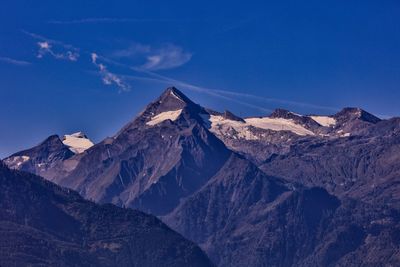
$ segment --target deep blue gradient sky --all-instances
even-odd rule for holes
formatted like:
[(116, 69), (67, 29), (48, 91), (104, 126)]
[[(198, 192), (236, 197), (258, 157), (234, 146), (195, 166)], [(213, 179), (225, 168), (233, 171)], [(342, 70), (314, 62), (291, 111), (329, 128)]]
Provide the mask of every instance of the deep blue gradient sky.
[(34, 145), (52, 133), (63, 134), (81, 130), (96, 142), (111, 135), (132, 118), (169, 85), (175, 85), (196, 102), (221, 111), (228, 109), (241, 116), (262, 115), (277, 107), (286, 108), (299, 113), (314, 113), (331, 114), (345, 106), (358, 106), (381, 116), (398, 116), (400, 112), (400, 2), (396, 0), (332, 1), (102, 1), (15, 1), (2, 2), (0, 10), (0, 157)]

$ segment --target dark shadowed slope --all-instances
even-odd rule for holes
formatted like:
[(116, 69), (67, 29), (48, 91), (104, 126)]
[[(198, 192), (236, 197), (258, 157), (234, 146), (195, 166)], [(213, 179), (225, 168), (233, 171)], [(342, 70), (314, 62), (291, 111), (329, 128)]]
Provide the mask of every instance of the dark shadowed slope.
[(0, 266), (212, 266), (205, 254), (194, 244), (171, 230), (155, 217), (134, 210), (118, 208), (110, 204), (100, 206), (84, 200), (75, 192), (62, 188), (31, 174), (10, 170), (0, 162)]
[(280, 180), (267, 176), (246, 160), (233, 155), (223, 169), (200, 190), (191, 196), (174, 211), (163, 219), (174, 229), (201, 245), (218, 266), (396, 266), (400, 265), (400, 236), (399, 211), (387, 206), (373, 206), (349, 199), (340, 200), (329, 194), (323, 188), (307, 188), (297, 185), (285, 184)]

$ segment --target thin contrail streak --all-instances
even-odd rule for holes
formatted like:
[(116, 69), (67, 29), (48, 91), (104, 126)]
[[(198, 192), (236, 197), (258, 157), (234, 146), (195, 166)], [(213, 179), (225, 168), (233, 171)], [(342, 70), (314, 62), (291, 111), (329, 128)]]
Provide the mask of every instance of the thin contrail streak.
[(0, 61), (3, 62), (8, 63), (13, 65), (22, 66), (27, 66), (32, 64), (32, 63), (27, 61), (21, 60), (16, 59), (7, 57), (0, 56)]
[[(243, 101), (235, 99), (231, 97), (222, 94), (216, 90), (206, 88), (194, 85), (178, 80), (158, 74), (154, 72), (142, 69), (142, 68), (135, 67), (125, 64), (116, 61), (103, 56), (99, 56), (99, 58), (110, 64), (118, 66), (127, 68), (135, 72), (142, 73), (156, 78), (154, 81), (165, 83), (176, 86), (193, 91), (206, 94), (223, 99), (227, 100), (249, 107), (260, 110), (264, 112), (270, 112), (273, 110), (267, 108)], [(133, 76), (137, 79), (139, 77)]]
[[(131, 69), (133, 71), (146, 74), (176, 85), (183, 86), (187, 89), (194, 91), (205, 93), (211, 95), (211, 91), (216, 96), (215, 94), (221, 95), (228, 95), (232, 96), (249, 98), (269, 103), (279, 103), (281, 104), (312, 108), (323, 110), (336, 111), (341, 108), (335, 107), (318, 105), (307, 103), (302, 102), (271, 98), (262, 97), (255, 95), (226, 90), (216, 89), (207, 88), (198, 86), (182, 81), (178, 80), (165, 76), (159, 74), (154, 72), (135, 67), (125, 64), (121, 63), (103, 56), (100, 58), (111, 64)], [(245, 102), (236, 100), (236, 103), (247, 103), (247, 106), (251, 106), (255, 108), (270, 112), (272, 110), (266, 108)], [(233, 98), (225, 98), (228, 99), (233, 101)]]
[(256, 105), (246, 102), (235, 99), (231, 97), (219, 94), (216, 92), (209, 90), (204, 89), (196, 86), (190, 85), (187, 84), (176, 80), (172, 80), (155, 78), (150, 78), (138, 76), (130, 75), (124, 75), (123, 78), (128, 79), (142, 80), (147, 81), (156, 82), (173, 86), (177, 86), (181, 89), (186, 89), (192, 91), (206, 94), (219, 98), (233, 102), (252, 108), (260, 110), (264, 112), (272, 112), (272, 110)]
[(169, 18), (161, 19), (157, 19), (127, 18), (117, 18), (107, 17), (99, 18), (93, 17), (95, 18), (86, 18), (71, 20), (51, 20), (46, 23), (53, 24), (60, 24), (64, 25), (77, 24), (85, 24), (106, 23), (129, 23), (133, 22), (142, 23), (149, 23), (170, 22), (193, 22), (198, 21), (200, 20), (190, 19), (177, 19)]
[[(273, 98), (267, 98), (254, 95), (250, 94), (231, 91), (226, 90), (214, 89), (197, 86), (189, 83), (173, 79), (153, 72), (132, 67), (129, 67), (133, 70), (137, 72), (141, 72), (157, 78), (161, 79), (187, 87), (189, 89), (195, 89), (199, 92), (208, 92), (206, 93), (212, 92), (220, 94), (233, 96), (250, 98), (261, 101), (272, 103), (278, 103), (291, 105), (305, 107), (320, 109), (325, 110), (336, 111), (340, 108), (334, 107), (324, 106), (307, 103), (300, 102)], [(263, 108), (265, 110), (271, 110)]]

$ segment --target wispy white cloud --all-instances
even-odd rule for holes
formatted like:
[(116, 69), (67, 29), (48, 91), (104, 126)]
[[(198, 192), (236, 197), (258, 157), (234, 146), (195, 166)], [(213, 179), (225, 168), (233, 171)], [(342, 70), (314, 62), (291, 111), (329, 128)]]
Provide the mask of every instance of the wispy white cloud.
[(150, 45), (143, 44), (134, 42), (130, 45), (127, 48), (114, 51), (111, 53), (111, 57), (118, 59), (123, 58), (133, 58), (151, 53), (152, 49)]
[(30, 32), (25, 30), (21, 30), (21, 32), (33, 38), (34, 39), (47, 42), (53, 45), (61, 46), (62, 47), (66, 49), (77, 51), (79, 51), (79, 49), (70, 44), (57, 40), (51, 39), (35, 33)]
[(39, 41), (37, 43), (38, 48), (37, 57), (42, 59), (46, 54), (50, 55), (56, 59), (62, 60), (73, 61), (77, 61), (80, 55), (79, 53), (79, 49), (69, 44), (60, 41), (47, 38), (38, 34), (29, 32), (24, 30), (22, 30), (23, 33)]
[(185, 51), (182, 47), (172, 44), (165, 44), (159, 47), (155, 47), (138, 43), (134, 43), (125, 49), (115, 51), (112, 53), (112, 57), (119, 59), (123, 58), (138, 59), (142, 58), (145, 62), (137, 67), (145, 70), (149, 70), (153, 71), (158, 70), (162, 70), (175, 68), (181, 66), (190, 61), (192, 57), (192, 53)]
[(99, 56), (95, 53), (91, 53), (91, 60), (93, 64), (97, 67), (102, 78), (103, 83), (106, 85), (110, 85), (114, 84), (122, 91), (128, 91), (130, 90), (130, 86), (126, 83), (117, 75), (109, 71), (108, 71), (107, 67), (103, 64), (98, 62)]
[(0, 61), (6, 63), (18, 66), (26, 66), (31, 65), (31, 62), (28, 62), (23, 60), (19, 60), (7, 57), (1, 57), (0, 55)]
[(52, 56), (56, 59), (66, 60), (71, 61), (77, 61), (80, 54), (76, 51), (69, 50), (61, 52), (55, 52), (53, 48), (53, 47), (49, 41), (39, 41), (41, 42), (37, 42), (37, 44), (39, 48), (37, 55), (38, 58), (42, 58), (46, 55), (48, 54)]
[[(30, 36), (35, 39), (39, 40), (37, 44), (39, 48), (37, 55), (38, 58), (43, 58), (47, 53), (57, 59), (62, 59), (72, 61), (77, 61), (80, 55), (78, 52), (80, 49), (72, 45), (56, 40), (51, 39), (31, 32), (23, 31), (26, 34)], [(116, 85), (120, 91), (130, 91), (130, 86), (123, 81), (119, 76), (109, 71), (105, 65), (98, 62), (99, 56), (95, 53), (90, 52), (86, 51), (81, 52), (86, 55), (90, 55), (91, 61), (98, 69), (98, 72), (101, 77), (102, 81), (105, 85)], [(58, 46), (58, 50), (62, 50), (61, 52), (59, 51), (55, 52), (52, 45)]]
[(141, 66), (143, 68), (147, 70), (158, 70), (175, 68), (180, 66), (188, 62), (192, 57), (192, 53), (186, 52), (180, 47), (170, 44), (155, 50), (150, 53), (147, 57), (147, 62)]

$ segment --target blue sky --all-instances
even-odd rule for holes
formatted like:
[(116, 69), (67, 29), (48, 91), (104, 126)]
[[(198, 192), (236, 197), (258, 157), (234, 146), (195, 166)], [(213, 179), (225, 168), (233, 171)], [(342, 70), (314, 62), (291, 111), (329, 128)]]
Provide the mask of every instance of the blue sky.
[(111, 135), (132, 118), (169, 85), (175, 85), (195, 101), (205, 106), (220, 110), (228, 109), (242, 116), (267, 114), (276, 107), (286, 108), (296, 112), (331, 114), (345, 106), (358, 106), (381, 116), (396, 116), (400, 114), (400, 52), (400, 3), (394, 0), (372, 1), (194, 1), (53, 1), (14, 1), (0, 4), (0, 158), (36, 144), (52, 133), (63, 134), (82, 130), (96, 142)]

